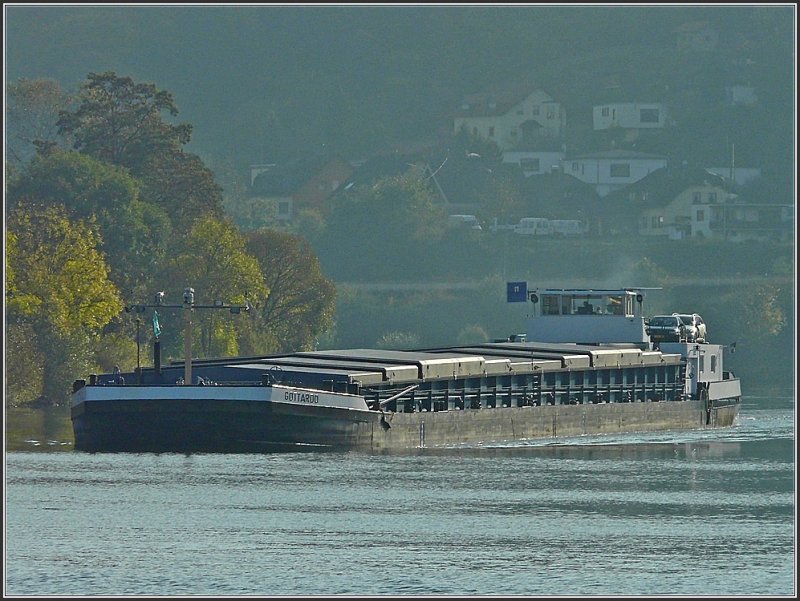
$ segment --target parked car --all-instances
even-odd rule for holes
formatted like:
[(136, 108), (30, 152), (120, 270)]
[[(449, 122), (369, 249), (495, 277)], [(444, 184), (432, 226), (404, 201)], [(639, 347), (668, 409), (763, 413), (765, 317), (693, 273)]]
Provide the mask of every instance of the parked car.
[(657, 315), (650, 318), (649, 323), (646, 328), (646, 333), (649, 335), (652, 342), (657, 344), (661, 342), (681, 342), (686, 340), (686, 327), (683, 322), (677, 314), (671, 315)]
[(706, 331), (706, 325), (701, 316), (695, 313), (689, 314), (673, 313), (673, 315), (678, 316), (686, 329), (686, 338), (687, 342), (705, 342), (707, 334)]
[(566, 237), (571, 236), (581, 236), (585, 234), (586, 229), (583, 223), (578, 220), (557, 220), (549, 220), (554, 234)]
[(465, 214), (453, 214), (448, 216), (448, 224), (451, 226), (464, 226), (474, 230), (482, 230), (480, 223), (475, 215)]

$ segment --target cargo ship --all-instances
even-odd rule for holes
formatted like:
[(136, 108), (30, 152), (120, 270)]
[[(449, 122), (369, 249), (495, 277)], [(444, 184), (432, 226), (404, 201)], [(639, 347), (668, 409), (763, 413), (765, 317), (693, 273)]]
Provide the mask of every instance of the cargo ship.
[[(153, 365), (127, 373), (95, 374), (73, 383), (71, 412), (76, 450), (89, 452), (232, 453), (360, 450), (382, 452), (594, 435), (729, 427), (735, 424), (741, 401), (740, 381), (722, 366), (726, 346), (682, 335), (654, 341), (643, 306), (649, 288), (591, 289), (529, 289), (526, 282), (508, 282), (507, 301), (525, 303), (529, 310), (527, 332), (486, 343), (405, 350), (355, 349), (300, 352), (263, 356), (210, 359), (192, 359), (188, 341), (185, 361), (162, 366), (155, 351)], [(184, 309), (194, 310), (193, 295), (184, 295)]]

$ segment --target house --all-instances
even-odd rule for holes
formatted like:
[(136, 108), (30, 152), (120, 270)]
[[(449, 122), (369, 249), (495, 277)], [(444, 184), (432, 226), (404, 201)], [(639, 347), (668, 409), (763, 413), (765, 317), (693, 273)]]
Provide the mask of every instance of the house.
[(466, 97), (453, 119), (453, 129), (454, 133), (464, 130), (472, 135), (494, 142), (501, 151), (533, 149), (543, 142), (563, 139), (566, 127), (566, 112), (563, 106), (540, 88), (530, 87), (520, 81), (486, 93), (476, 94)]
[(642, 130), (663, 129), (667, 121), (667, 110), (664, 104), (660, 103), (629, 102), (625, 103), (607, 103), (593, 107), (593, 130), (598, 131), (616, 128)]
[(682, 24), (673, 31), (676, 35), (676, 46), (679, 51), (707, 51), (714, 50), (717, 46), (719, 42), (719, 32), (706, 21), (695, 21)]
[(502, 163), (509, 164), (519, 165), (525, 177), (537, 175), (549, 174), (560, 170), (561, 161), (564, 159), (565, 153), (561, 151), (529, 151), (510, 150), (502, 152)]
[(754, 87), (746, 85), (731, 85), (725, 87), (725, 99), (728, 104), (734, 106), (755, 106), (758, 102), (758, 97)]
[(713, 238), (735, 241), (772, 239), (786, 241), (791, 240), (793, 223), (793, 207), (789, 205), (742, 203), (730, 189), (724, 179), (701, 168), (682, 166), (675, 169), (665, 169), (657, 171), (633, 185), (612, 195), (613, 201), (623, 201), (631, 214), (638, 216), (637, 231), (642, 236), (658, 236), (676, 240), (691, 238)]
[(577, 156), (562, 160), (562, 172), (594, 187), (598, 195), (603, 197), (616, 190), (623, 188), (640, 180), (656, 170), (665, 168), (668, 160), (662, 156), (618, 149)]
[(311, 209), (324, 214), (328, 211), (326, 201), (337, 191), (352, 174), (354, 167), (340, 156), (330, 157), (310, 157), (284, 165), (268, 164), (251, 166), (251, 195), (261, 197), (274, 203), (277, 219), (290, 222), (302, 209)]
[(732, 166), (730, 167), (705, 167), (706, 171), (722, 178), (725, 183), (735, 189), (757, 179), (761, 176), (761, 171), (759, 168), (737, 167)]

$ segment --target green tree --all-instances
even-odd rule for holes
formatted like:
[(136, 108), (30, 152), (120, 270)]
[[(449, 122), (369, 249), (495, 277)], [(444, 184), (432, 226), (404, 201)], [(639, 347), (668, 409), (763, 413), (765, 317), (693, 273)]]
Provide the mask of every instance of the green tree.
[(446, 211), (433, 192), (431, 180), (422, 171), (413, 167), (407, 174), (379, 179), (374, 184), (355, 187), (335, 200), (326, 229), (314, 243), (324, 257), (331, 272), (344, 279), (363, 277), (379, 264), (381, 273), (388, 274), (406, 271), (409, 265), (419, 265), (429, 261), (433, 246), (444, 237), (447, 229)]
[(392, 331), (384, 334), (377, 340), (375, 344), (377, 348), (381, 349), (398, 350), (412, 350), (420, 345), (420, 341), (419, 337), (416, 333), (403, 331)]
[[(175, 241), (172, 259), (168, 260), (162, 273), (162, 281), (171, 283), (165, 290), (168, 298), (182, 298), (184, 288), (192, 287), (195, 291), (195, 303), (207, 304), (216, 300), (239, 304), (249, 300), (264, 299), (269, 292), (257, 259), (247, 252), (244, 238), (229, 221), (218, 221), (212, 217), (205, 217), (197, 220), (186, 236)], [(233, 318), (226, 312), (213, 310), (205, 311), (197, 310), (192, 319), (198, 333), (202, 356), (216, 356), (238, 354), (237, 330), (248, 328), (246, 323), (237, 324), (234, 320), (247, 320), (250, 316), (242, 315)]]
[(57, 124), (59, 112), (68, 108), (72, 98), (56, 81), (49, 79), (35, 79), (31, 80), (22, 78), (7, 85), (6, 92), (6, 155), (8, 160), (16, 164), (25, 164), (35, 155), (37, 146), (44, 144), (56, 144), (60, 141)]
[(151, 157), (144, 173), (139, 174), (139, 178), (142, 182), (142, 199), (162, 208), (171, 216), (174, 229), (180, 232), (187, 232), (196, 218), (210, 216), (219, 219), (223, 216), (222, 188), (215, 181), (213, 172), (203, 164), (200, 158), (193, 154), (181, 151)]
[(37, 154), (24, 171), (9, 185), (7, 199), (10, 207), (26, 200), (47, 205), (63, 205), (69, 210), (71, 218), (95, 219), (102, 235), (102, 249), (111, 268), (111, 278), (124, 293), (132, 296), (151, 288), (150, 282), (157, 264), (163, 259), (171, 232), (170, 219), (163, 209), (139, 200), (139, 182), (124, 168), (108, 164), (74, 151), (57, 151)]
[(138, 199), (139, 186), (136, 180), (131, 177), (126, 169), (105, 163), (86, 155), (73, 151), (54, 151), (36, 154), (29, 165), (8, 188), (8, 205), (13, 206), (24, 198), (45, 204), (64, 204), (75, 217), (84, 218), (99, 213), (101, 209), (114, 210)]
[[(92, 346), (101, 330), (123, 308), (117, 289), (108, 276), (109, 269), (99, 249), (100, 239), (96, 226), (90, 222), (71, 221), (63, 206), (41, 206), (20, 204), (9, 215), (8, 230), (13, 233), (14, 242), (7, 259), (13, 273), (13, 285), (6, 299), (8, 324), (30, 324), (44, 359), (42, 396), (49, 404), (58, 404), (64, 401), (72, 380), (89, 368), (92, 357)], [(8, 354), (23, 352), (18, 348), (9, 348)], [(25, 377), (25, 373), (8, 374), (12, 377)]]
[(141, 174), (148, 164), (152, 156), (174, 153), (190, 141), (192, 127), (187, 124), (172, 125), (163, 119), (162, 113), (166, 111), (171, 117), (179, 114), (171, 93), (158, 89), (152, 83), (136, 83), (129, 77), (119, 77), (113, 71), (99, 74), (90, 73), (79, 91), (77, 108), (73, 111), (62, 110), (57, 122), (59, 133), (73, 137), (75, 149), (108, 163), (127, 167), (135, 174)]
[(170, 92), (157, 89), (154, 84), (135, 83), (131, 78), (117, 76), (113, 71), (100, 74), (91, 73), (79, 92), (77, 109), (70, 111), (61, 111), (58, 123), (60, 134), (74, 138), (74, 148), (103, 162), (127, 168), (131, 174), (141, 181), (141, 199), (163, 208), (173, 218), (173, 225), (181, 232), (187, 232), (196, 216), (212, 215), (222, 217), (222, 196), (220, 186), (215, 182), (213, 174), (196, 155), (187, 152), (182, 148), (190, 141), (192, 128), (189, 124), (172, 125), (161, 116), (165, 111), (170, 116), (178, 115), (178, 110)]
[(247, 233), (247, 250), (257, 259), (269, 292), (255, 309), (256, 317), (247, 344), (248, 354), (305, 350), (314, 349), (318, 337), (332, 327), (335, 304), (335, 285), (323, 275), (319, 262), (307, 241), (296, 236), (270, 229)]

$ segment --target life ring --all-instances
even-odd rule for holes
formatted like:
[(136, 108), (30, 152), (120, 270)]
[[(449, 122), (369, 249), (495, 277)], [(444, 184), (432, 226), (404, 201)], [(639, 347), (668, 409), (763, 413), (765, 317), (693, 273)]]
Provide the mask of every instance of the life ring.
[(641, 294), (637, 294), (636, 297), (636, 299), (638, 303), (642, 303), (643, 301), (643, 295)]
[(535, 293), (531, 293), (529, 296), (530, 301), (535, 304), (536, 303), (538, 303), (538, 295)]

